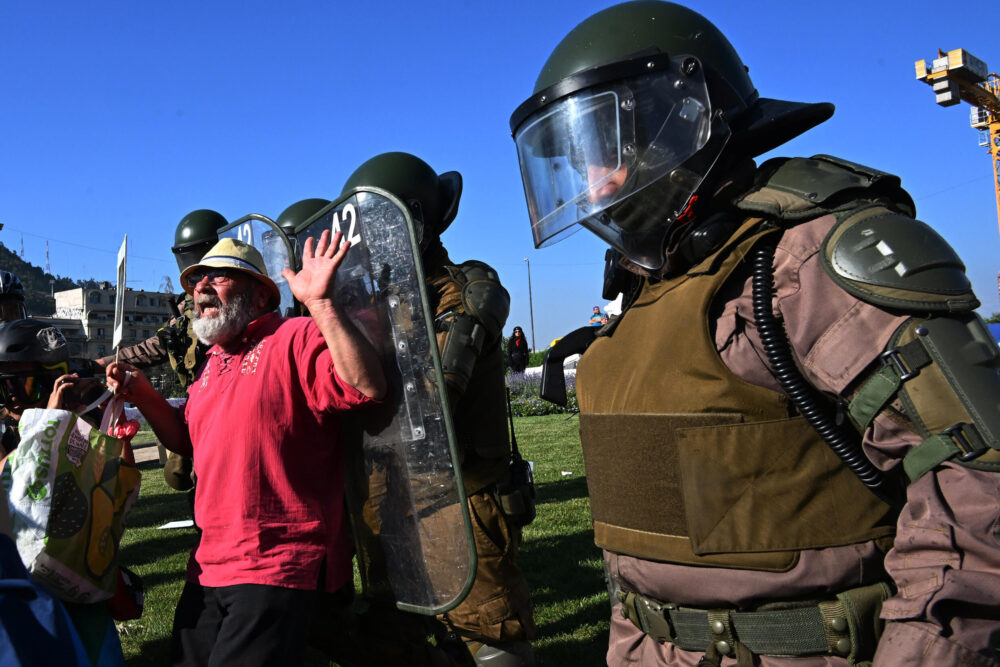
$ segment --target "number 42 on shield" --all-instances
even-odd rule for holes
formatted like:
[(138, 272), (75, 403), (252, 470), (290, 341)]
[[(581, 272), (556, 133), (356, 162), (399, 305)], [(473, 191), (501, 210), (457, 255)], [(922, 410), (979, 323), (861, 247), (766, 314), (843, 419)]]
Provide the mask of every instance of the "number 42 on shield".
[(342, 232), (342, 223), (348, 225), (348, 230), (344, 237), (351, 243), (352, 247), (359, 245), (362, 241), (360, 233), (355, 233), (357, 218), (356, 210), (353, 204), (348, 203), (343, 209), (334, 212), (331, 227), (331, 233)]

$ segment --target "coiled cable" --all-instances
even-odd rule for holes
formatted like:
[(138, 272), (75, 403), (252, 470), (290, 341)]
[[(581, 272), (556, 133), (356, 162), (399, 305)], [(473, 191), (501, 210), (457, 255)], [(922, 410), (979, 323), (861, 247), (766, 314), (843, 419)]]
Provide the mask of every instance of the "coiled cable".
[(754, 250), (752, 256), (752, 297), (753, 311), (759, 336), (775, 377), (793, 405), (850, 470), (874, 493), (890, 506), (899, 504), (883, 473), (866, 458), (862, 450), (860, 434), (847, 423), (838, 423), (829, 413), (818, 391), (805, 380), (795, 363), (785, 327), (774, 315), (772, 305), (774, 292), (773, 263), (776, 246), (772, 243), (765, 243)]

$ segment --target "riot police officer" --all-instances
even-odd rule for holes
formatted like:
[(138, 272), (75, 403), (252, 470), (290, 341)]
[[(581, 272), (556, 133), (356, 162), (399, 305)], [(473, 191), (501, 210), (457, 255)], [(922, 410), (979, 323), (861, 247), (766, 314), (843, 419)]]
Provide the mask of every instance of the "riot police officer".
[[(200, 343), (192, 328), (194, 317), (193, 301), (190, 295), (184, 293), (175, 306), (176, 316), (160, 328), (155, 335), (140, 343), (120, 350), (117, 358), (142, 370), (168, 361), (177, 377), (181, 387), (185, 388), (193, 381), (196, 371), (202, 364), (209, 346)], [(180, 272), (199, 261), (210, 248), (218, 242), (218, 230), (228, 224), (226, 218), (214, 210), (199, 209), (186, 214), (178, 224), (175, 231), (175, 241), (172, 250)], [(191, 459), (169, 452), (164, 469), (164, 478), (172, 488), (183, 491), (193, 488)], [(96, 361), (104, 367), (116, 359), (114, 354)]]
[(298, 257), (301, 252), (296, 240), (296, 228), (328, 205), (331, 201), (320, 198), (308, 198), (296, 202), (289, 206), (274, 220), (281, 229), (292, 246), (293, 256)]
[(462, 189), (461, 175), (455, 171), (438, 174), (424, 161), (409, 153), (393, 152), (375, 156), (358, 167), (345, 182), (343, 196), (360, 187), (373, 187), (388, 191), (405, 203), (414, 221), (434, 320), (447, 394), (453, 417), (467, 502), (472, 519), (478, 565), (471, 591), (462, 603), (441, 617), (463, 654), (467, 649), (478, 664), (504, 666), (535, 664), (529, 642), (536, 634), (528, 586), (516, 561), (521, 533), (516, 517), (509, 516), (502, 507), (511, 455), (506, 423), (502, 331), (509, 309), (509, 296), (492, 268), (479, 261), (453, 262), (439, 239), (456, 216)]
[(997, 349), (974, 310), (979, 305), (957, 255), (931, 227), (915, 219), (914, 203), (892, 174), (827, 155), (755, 163), (752, 159), (827, 120), (834, 107), (760, 98), (736, 50), (710, 21), (683, 6), (655, 0), (613, 5), (582, 22), (558, 44), (539, 74), (534, 91), (511, 118), (536, 247), (579, 223), (612, 246), (609, 292), (625, 291), (625, 313), (600, 332), (579, 363), (576, 379), (594, 528), (613, 586), (609, 665), (823, 664), (994, 664), (1000, 639), (1000, 556), (994, 523), (999, 512), (1000, 427)]

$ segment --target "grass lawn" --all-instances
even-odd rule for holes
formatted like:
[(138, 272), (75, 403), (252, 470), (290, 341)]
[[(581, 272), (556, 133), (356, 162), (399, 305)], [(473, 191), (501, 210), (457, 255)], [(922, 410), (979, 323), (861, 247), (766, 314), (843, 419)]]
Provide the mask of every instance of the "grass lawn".
[[(576, 415), (554, 415), (515, 419), (515, 431), (523, 457), (534, 462), (537, 493), (537, 519), (525, 529), (520, 561), (532, 589), (538, 633), (534, 646), (539, 667), (573, 665), (583, 667), (603, 664), (607, 643), (609, 604), (604, 582), (600, 550), (593, 544), (588, 499)], [(159, 465), (155, 462), (140, 464), (143, 474), (141, 497), (131, 515), (123, 542), (122, 562), (142, 576), (146, 589), (146, 604), (143, 618), (119, 624), (127, 664), (134, 666), (152, 667), (169, 664), (169, 638), (174, 607), (181, 592), (188, 553), (197, 538), (194, 529), (156, 530), (168, 521), (190, 518), (185, 494), (173, 491), (164, 483)]]

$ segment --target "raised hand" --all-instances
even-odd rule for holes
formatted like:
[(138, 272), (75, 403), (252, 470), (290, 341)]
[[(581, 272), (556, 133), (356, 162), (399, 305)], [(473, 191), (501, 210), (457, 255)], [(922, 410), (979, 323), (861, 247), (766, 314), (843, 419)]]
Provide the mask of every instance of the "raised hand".
[(78, 380), (78, 374), (69, 374), (61, 376), (55, 380), (53, 389), (49, 396), (47, 406), (48, 409), (71, 409), (67, 404), (68, 395), (72, 394), (72, 389), (76, 380)]
[(302, 270), (297, 273), (285, 268), (282, 273), (296, 299), (310, 309), (310, 304), (325, 300), (330, 301), (333, 297), (336, 273), (351, 245), (349, 241), (343, 241), (343, 233), (338, 231), (330, 240), (330, 231), (326, 230), (322, 234), (317, 244), (312, 236), (305, 242), (302, 253)]

